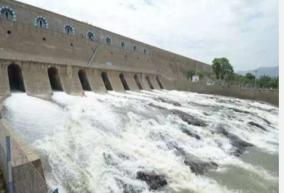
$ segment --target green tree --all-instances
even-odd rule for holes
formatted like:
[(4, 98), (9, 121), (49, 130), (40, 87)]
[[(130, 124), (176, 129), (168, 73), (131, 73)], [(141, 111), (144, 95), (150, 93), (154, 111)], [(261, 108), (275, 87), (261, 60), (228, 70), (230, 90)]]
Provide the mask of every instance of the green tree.
[(215, 74), (217, 79), (221, 78), (220, 77), (221, 69), (221, 64), (220, 60), (215, 58), (213, 61), (213, 63), (212, 67), (213, 71)]
[(213, 66), (212, 64), (213, 71), (215, 74), (217, 79), (223, 79), (221, 80), (225, 79), (226, 76), (232, 76), (232, 75), (234, 72), (233, 68), (228, 59), (226, 58), (215, 58), (213, 61)]
[(271, 87), (275, 89), (279, 88), (279, 77), (275, 77), (277, 78), (272, 78), (270, 83)]
[(192, 78), (195, 74), (195, 71), (191, 70), (189, 70), (186, 72), (186, 75), (187, 79), (193, 80), (192, 79)]
[(253, 86), (255, 83), (255, 79), (256, 79), (254, 75), (251, 73), (247, 73), (246, 75), (241, 77), (240, 81), (242, 85), (249, 86)]
[(269, 88), (270, 86), (271, 78), (268, 76), (264, 76), (266, 75), (262, 76), (258, 79), (257, 83), (260, 88)]
[(198, 75), (200, 80), (202, 80), (204, 78), (205, 74), (202, 72), (197, 72), (196, 74)]
[(257, 85), (261, 88), (272, 88), (276, 89), (279, 88), (279, 79), (278, 77), (274, 78), (272, 78), (268, 76), (261, 76), (257, 81)]
[(249, 81), (254, 81), (255, 80), (255, 76), (251, 73), (247, 73), (245, 76), (245, 78)]
[(225, 80), (228, 82), (231, 82), (232, 83), (238, 79), (238, 76), (236, 74), (232, 73), (230, 74), (229, 74), (225, 76)]

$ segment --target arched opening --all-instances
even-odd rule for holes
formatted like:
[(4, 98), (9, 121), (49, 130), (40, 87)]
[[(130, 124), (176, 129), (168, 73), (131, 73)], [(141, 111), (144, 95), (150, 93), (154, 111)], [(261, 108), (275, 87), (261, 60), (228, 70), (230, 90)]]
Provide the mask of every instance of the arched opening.
[(16, 15), (15, 13), (11, 8), (7, 7), (2, 7), (1, 9), (0, 7), (1, 18), (3, 18), (10, 21), (15, 21), (16, 19)]
[(64, 29), (65, 33), (69, 35), (74, 35), (75, 33), (75, 31), (73, 27), (69, 25), (66, 25)]
[(160, 88), (160, 89), (164, 89), (164, 88), (158, 76), (156, 76), (157, 83), (159, 84)]
[(78, 74), (82, 87), (83, 90), (87, 91), (91, 91), (91, 89), (86, 73), (84, 70), (79, 70)]
[(35, 24), (36, 26), (42, 28), (47, 29), (48, 28), (48, 24), (47, 20), (43, 17), (42, 16), (38, 16), (36, 19)]
[(146, 79), (150, 88), (153, 89), (154, 89), (154, 88), (148, 76), (146, 76)]
[(142, 90), (143, 89), (139, 79), (136, 73), (134, 77), (134, 78), (137, 85), (140, 90)]
[(106, 43), (109, 45), (113, 44), (112, 43), (112, 39), (109, 37), (106, 38)]
[(55, 67), (50, 67), (48, 70), (48, 74), (50, 82), (50, 83), (52, 90), (57, 91), (63, 91), (63, 90), (60, 79), (58, 71)]
[(113, 90), (110, 82), (106, 72), (102, 72), (101, 75), (103, 81), (106, 89), (109, 90)]
[(18, 91), (25, 92), (24, 82), (23, 79), (22, 72), (21, 68), (18, 65), (14, 64), (10, 64), (8, 67), (8, 73), (10, 89), (12, 91)]
[(121, 73), (120, 73), (119, 77), (125, 90), (130, 90), (126, 80), (125, 79), (124, 75)]
[(125, 43), (123, 42), (121, 42), (121, 47), (124, 48), (125, 48)]
[(88, 31), (87, 36), (90, 41), (94, 41), (95, 40), (95, 36), (93, 32), (89, 32)]

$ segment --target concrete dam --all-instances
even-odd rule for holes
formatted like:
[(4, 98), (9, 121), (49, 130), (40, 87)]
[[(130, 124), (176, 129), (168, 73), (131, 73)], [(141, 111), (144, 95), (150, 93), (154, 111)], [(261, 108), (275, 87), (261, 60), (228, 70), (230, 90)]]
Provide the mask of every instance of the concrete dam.
[(127, 83), (130, 90), (138, 90), (139, 87), (147, 90), (152, 88), (159, 89), (162, 85), (167, 89), (179, 87), (180, 89), (183, 87), (182, 83), (179, 79), (186, 81), (185, 72), (190, 69), (194, 69), (202, 71), (212, 71), (209, 65), (175, 54), (154, 47), (90, 25), (53, 13), (37, 8), (10, 0), (0, 2), (2, 12), (1, 25), (1, 50), (0, 54), (1, 64), (1, 77), (0, 94), (4, 95), (9, 93), (9, 88), (7, 75), (8, 65), (13, 64), (19, 66), (10, 69), (18, 70), (16, 68), (21, 69), (26, 93), (32, 95), (47, 96), (52, 93), (47, 74), (48, 69), (54, 66), (54, 69), (49, 71), (49, 75), (55, 76), (60, 79), (62, 89), (67, 93), (78, 95), (82, 95), (82, 88), (78, 78), (78, 71), (80, 71), (81, 78), (88, 79), (90, 89), (96, 92), (104, 92), (106, 89), (101, 74), (108, 78), (113, 90), (118, 91), (124, 90), (120, 80), (122, 75)]
[[(187, 79), (186, 74), (188, 69), (211, 74), (211, 66), (202, 62), (182, 56), (58, 14), (12, 0), (0, 0), (0, 189), (9, 193), (144, 193), (152, 192), (162, 193), (233, 193), (237, 192), (254, 193), (278, 192), (278, 108), (267, 103), (252, 101), (256, 99), (276, 104), (275, 97), (278, 93), (271, 91), (261, 91), (253, 92), (234, 87), (210, 86), (203, 82), (194, 83)], [(214, 94), (239, 97), (253, 100), (245, 100), (206, 94)]]

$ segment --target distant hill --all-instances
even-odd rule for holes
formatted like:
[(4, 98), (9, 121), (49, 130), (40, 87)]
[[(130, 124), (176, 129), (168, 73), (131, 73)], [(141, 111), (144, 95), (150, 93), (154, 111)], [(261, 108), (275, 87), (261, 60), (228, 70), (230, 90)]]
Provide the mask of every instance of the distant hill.
[(277, 66), (273, 67), (261, 67), (257, 69), (253, 70), (245, 71), (241, 71), (237, 72), (237, 74), (244, 75), (247, 73), (252, 73), (253, 75), (255, 74), (255, 70), (257, 70), (257, 75), (256, 73), (257, 78), (258, 78), (264, 75), (272, 77), (276, 77), (279, 76), (279, 67)]

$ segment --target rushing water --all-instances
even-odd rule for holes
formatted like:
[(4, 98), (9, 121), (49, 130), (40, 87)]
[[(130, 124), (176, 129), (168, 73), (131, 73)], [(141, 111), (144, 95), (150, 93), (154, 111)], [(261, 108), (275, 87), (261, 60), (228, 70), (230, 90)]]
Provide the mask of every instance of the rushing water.
[(64, 93), (53, 93), (52, 102), (28, 96), (24, 94), (14, 94), (4, 102), (4, 117), (14, 129), (40, 156), (44, 164), (44, 168), (48, 183), (52, 187), (59, 187), (60, 193), (86, 193), (90, 192), (101, 193), (145, 193), (150, 192), (183, 193), (278, 193), (278, 108), (259, 102), (186, 92), (170, 91), (150, 91), (136, 92), (97, 94), (89, 92), (83, 97), (71, 96)]

